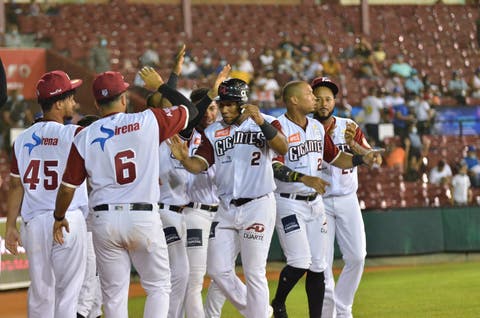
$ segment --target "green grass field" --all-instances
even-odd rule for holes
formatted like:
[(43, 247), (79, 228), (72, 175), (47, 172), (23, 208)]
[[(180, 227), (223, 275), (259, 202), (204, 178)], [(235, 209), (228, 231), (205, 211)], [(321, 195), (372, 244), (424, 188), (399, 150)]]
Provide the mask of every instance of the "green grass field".
[[(397, 268), (367, 268), (356, 296), (353, 312), (355, 318), (438, 318), (442, 317), (459, 318), (480, 317), (480, 262), (466, 262), (447, 264), (425, 265)], [(306, 298), (303, 279), (288, 296), (287, 307), (290, 318), (304, 318), (308, 317)], [(130, 318), (142, 317), (144, 297), (130, 299), (129, 306)], [(224, 307), (222, 317), (229, 318), (242, 317), (229, 302)], [(271, 298), (278, 282), (269, 282)]]

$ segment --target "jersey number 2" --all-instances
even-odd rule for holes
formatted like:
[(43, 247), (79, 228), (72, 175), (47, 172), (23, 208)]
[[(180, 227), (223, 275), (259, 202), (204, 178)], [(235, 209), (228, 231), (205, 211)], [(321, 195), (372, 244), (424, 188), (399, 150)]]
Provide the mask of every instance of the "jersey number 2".
[(261, 153), (259, 152), (253, 152), (252, 154), (251, 165), (254, 166), (259, 166), (260, 164), (259, 160), (260, 162)]
[(136, 178), (136, 167), (134, 162), (128, 159), (135, 158), (135, 153), (131, 150), (126, 150), (118, 153), (114, 158), (115, 162), (116, 178), (117, 183), (121, 184), (125, 184), (133, 182)]
[[(58, 185), (58, 173), (54, 168), (58, 166), (58, 161), (55, 160), (43, 161), (43, 173), (45, 177), (43, 183), (45, 190), (53, 190), (57, 189)], [(32, 160), (27, 167), (23, 180), (23, 184), (29, 184), (29, 190), (35, 190), (40, 182), (39, 172), (41, 164), (41, 160)]]

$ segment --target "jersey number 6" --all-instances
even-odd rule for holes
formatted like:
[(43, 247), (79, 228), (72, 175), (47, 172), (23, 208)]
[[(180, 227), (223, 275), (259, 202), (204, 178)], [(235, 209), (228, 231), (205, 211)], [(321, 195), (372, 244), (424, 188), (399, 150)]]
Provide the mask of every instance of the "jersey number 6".
[(114, 158), (115, 162), (116, 178), (117, 184), (125, 184), (133, 182), (136, 178), (136, 168), (135, 164), (131, 159), (135, 158), (135, 153), (131, 150), (120, 151)]

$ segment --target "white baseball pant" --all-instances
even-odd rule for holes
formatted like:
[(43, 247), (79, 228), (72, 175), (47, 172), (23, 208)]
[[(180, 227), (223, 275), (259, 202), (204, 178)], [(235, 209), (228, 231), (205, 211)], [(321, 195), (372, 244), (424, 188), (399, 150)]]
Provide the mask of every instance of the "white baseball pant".
[[(366, 255), (366, 241), (364, 225), (360, 207), (356, 193), (352, 193), (347, 195), (327, 197), (323, 199), (327, 216), (327, 220), (329, 229), (328, 234), (328, 267), (325, 273), (325, 282), (326, 282), (324, 303), (322, 313), (322, 317), (330, 318), (333, 317), (352, 317), (352, 308), (355, 294), (360, 282), (364, 267), (364, 263)], [(334, 242), (336, 237), (345, 265), (338, 279), (336, 287), (332, 270), (332, 266), (334, 257)]]
[(29, 271), (31, 282), (28, 292), (28, 317), (33, 318), (39, 317), (43, 318), (48, 317), (75, 317), (77, 312), (77, 301), (84, 278), (86, 265), (86, 226), (83, 213), (79, 209), (66, 212), (66, 218), (69, 223), (70, 233), (63, 232), (65, 241), (62, 245), (53, 242), (53, 227), (54, 219), (52, 213), (44, 213), (23, 224), (21, 228), (21, 237), (29, 262)]
[(131, 267), (130, 258), (139, 274), (141, 284), (147, 294), (144, 311), (144, 318), (167, 318), (170, 289), (170, 274), (167, 245), (163, 233), (163, 226), (155, 203), (152, 211), (129, 211), (129, 204), (120, 204), (116, 205), (110, 204), (109, 211), (103, 211), (93, 212), (92, 223), (92, 231), (98, 269), (101, 283), (104, 306), (104, 318), (128, 318), (128, 296)]
[[(204, 277), (206, 273), (207, 261), (207, 250), (211, 224), (214, 216), (216, 212), (211, 212), (197, 208), (192, 208), (186, 207), (183, 211), (185, 218), (187, 229), (187, 252), (190, 269), (188, 283), (185, 298), (185, 313), (187, 318), (205, 318), (205, 313), (201, 294), (203, 287)], [(207, 302), (210, 302), (210, 310), (217, 307), (220, 313), (225, 300), (225, 296), (217, 288), (218, 292), (210, 293), (207, 297)], [(220, 306), (214, 305), (220, 302)]]
[(184, 305), (185, 295), (187, 287), (189, 275), (189, 264), (186, 246), (186, 226), (184, 214), (169, 210), (169, 205), (165, 205), (160, 211), (161, 218), (163, 223), (165, 236), (167, 244), (171, 275), (171, 290), (168, 314), (168, 318), (183, 318), (185, 313), (184, 310)]
[(313, 201), (304, 201), (280, 197), (277, 193), (276, 197), (277, 206), (276, 229), (282, 249), (287, 260), (287, 264), (295, 268), (308, 269), (314, 272), (323, 272), (327, 266), (327, 223), (324, 208), (321, 196), (319, 196)]
[[(269, 292), (266, 274), (266, 264), (275, 222), (276, 207), (273, 192), (239, 206), (230, 204), (227, 208), (222, 202), (213, 222), (215, 226), (214, 233), (209, 242), (207, 262), (207, 270), (209, 274), (232, 304), (247, 318), (267, 318), (269, 314)], [(235, 261), (239, 251), (241, 255), (243, 271), (245, 276), (246, 285), (239, 279), (235, 272)]]
[(211, 280), (207, 293), (205, 304), (205, 318), (220, 318), (223, 306), (226, 299), (225, 295), (223, 293), (218, 285), (215, 281)]
[(102, 306), (102, 297), (99, 277), (97, 274), (95, 253), (94, 250), (92, 234), (91, 232), (87, 232), (87, 239), (86, 243), (87, 247), (87, 257), (85, 277), (79, 297), (77, 312), (83, 316), (89, 318), (95, 318), (102, 315), (101, 304)]

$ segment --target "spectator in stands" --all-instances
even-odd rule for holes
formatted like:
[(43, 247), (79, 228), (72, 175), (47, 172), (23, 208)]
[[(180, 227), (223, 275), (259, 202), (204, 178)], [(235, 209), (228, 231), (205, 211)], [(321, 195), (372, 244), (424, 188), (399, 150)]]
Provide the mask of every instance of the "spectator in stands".
[(417, 124), (416, 125), (418, 129), (418, 134), (422, 136), (430, 133), (431, 128), (433, 119), (435, 115), (435, 111), (431, 108), (428, 102), (421, 93), (420, 95), (415, 95), (413, 99), (409, 103), (411, 111), (415, 116)]
[(450, 81), (448, 83), (448, 94), (456, 99), (457, 103), (461, 105), (466, 105), (466, 100), (467, 92), (469, 88), (468, 85), (461, 75), (460, 71), (457, 70), (452, 72), (452, 77)]
[(141, 68), (141, 67), (148, 66), (156, 68), (160, 65), (160, 60), (158, 52), (157, 43), (155, 42), (145, 41), (144, 45), (146, 48), (145, 52), (141, 55), (139, 59)]
[(11, 90), (4, 108), (3, 109), (3, 114), (2, 114), (4, 121), (8, 127), (13, 128), (24, 128), (29, 126), (33, 121), (33, 116), (31, 112), (28, 107), (28, 104), (25, 100), (19, 89)]
[(290, 57), (294, 55), (295, 47), (296, 47), (294, 43), (292, 42), (288, 33), (284, 32), (285, 33), (281, 33), (282, 39), (278, 46), (278, 48), (282, 50), (282, 51), (286, 51), (290, 53)]
[(183, 65), (181, 72), (181, 76), (188, 79), (194, 79), (198, 78), (202, 75), (201, 71), (196, 62), (195, 59), (190, 56), (186, 55), (185, 54)]
[(260, 54), (259, 59), (262, 70), (267, 71), (275, 70), (274, 69), (274, 64), (275, 58), (272, 49), (267, 47), (268, 48), (265, 48), (261, 55)]
[(94, 70), (97, 74), (111, 70), (111, 63), (110, 59), (111, 55), (108, 47), (108, 43), (107, 39), (103, 36), (98, 36), (96, 45), (90, 49), (89, 58), (89, 65), (90, 69)]
[(365, 37), (360, 37), (357, 42), (355, 49), (355, 55), (359, 61), (359, 66), (358, 73), (359, 77), (369, 79), (374, 79), (379, 78), (381, 74), (377, 67), (375, 60), (373, 56), (373, 51), (371, 45)]
[(234, 65), (232, 67), (232, 73), (231, 75), (232, 77), (241, 79), (247, 83), (251, 83), (250, 82), (253, 78), (254, 73), (254, 69), (253, 65), (249, 59), (248, 58), (248, 52), (245, 50), (240, 50), (238, 55), (238, 59)]
[(439, 159), (441, 160), (438, 160), (437, 165), (433, 167), (430, 171), (429, 176), (429, 182), (432, 184), (441, 185), (445, 185), (450, 184), (450, 183), (452, 176), (452, 171), (450, 166), (443, 159)]
[(10, 24), (8, 28), (8, 30), (5, 34), (5, 46), (10, 47), (22, 47), (23, 44), (21, 34), (19, 33), (18, 26), (15, 24)]
[(396, 60), (391, 66), (390, 65), (389, 72), (395, 74), (404, 78), (408, 78), (411, 74), (412, 68), (412, 66), (405, 62), (404, 59), (403, 55), (399, 54), (396, 58)]
[(402, 175), (404, 172), (405, 165), (406, 159), (406, 152), (404, 148), (400, 145), (393, 141), (393, 142), (386, 143), (385, 148), (386, 146), (385, 157), (384, 155), (385, 160), (384, 160), (387, 167), (393, 168), (397, 168)]
[(322, 76), (324, 71), (324, 67), (319, 54), (315, 52), (313, 52), (310, 56), (310, 61), (309, 65), (306, 65), (305, 68), (304, 72), (303, 77), (306, 81), (310, 81), (319, 76)]
[(369, 138), (371, 138), (378, 146), (379, 140), (378, 129), (379, 125), (382, 121), (383, 109), (383, 105), (382, 101), (378, 97), (378, 89), (375, 87), (371, 87), (369, 91), (369, 95), (362, 100), (361, 104), (364, 115), (364, 119), (365, 129)]
[(298, 51), (300, 55), (306, 56), (310, 55), (311, 52), (313, 52), (313, 47), (312, 43), (308, 34), (304, 34), (303, 33), (302, 38), (297, 48), (297, 52)]
[(464, 163), (460, 168), (457, 174), (452, 178), (451, 189), (451, 204), (458, 206), (465, 206), (472, 202), (473, 193), (472, 193), (470, 180), (467, 174), (467, 167)]
[(410, 124), (415, 122), (415, 118), (410, 112), (403, 98), (398, 91), (394, 91), (394, 94), (389, 102), (392, 106), (394, 115), (392, 121), (394, 128), (395, 135), (399, 136), (404, 139), (407, 136), (409, 123)]
[(374, 60), (377, 64), (383, 64), (386, 58), (386, 54), (383, 41), (376, 41), (373, 47), (373, 53), (372, 53)]
[(409, 77), (405, 80), (404, 86), (405, 90), (405, 97), (408, 101), (409, 100), (419, 95), (423, 92), (424, 88), (424, 84), (423, 83), (418, 76), (418, 73), (416, 69), (412, 69), (412, 70)]
[(340, 64), (333, 53), (329, 53), (328, 55), (328, 59), (322, 63), (323, 69), (323, 76), (325, 76), (333, 78), (337, 78), (341, 76), (342, 68), (341, 64)]
[(209, 54), (205, 54), (200, 64), (200, 71), (202, 72), (203, 76), (208, 77), (213, 74), (215, 74), (215, 68), (213, 64), (212, 58)]
[(422, 139), (415, 133), (416, 125), (410, 125), (410, 132), (407, 138), (404, 139), (405, 149), (405, 158), (404, 177), (405, 181), (417, 181), (421, 179), (426, 170), (426, 166), (424, 162), (423, 158), (428, 156), (429, 149), (430, 143), (430, 139), (425, 139), (422, 143)]
[(402, 78), (397, 75), (393, 73), (387, 73), (387, 74), (384, 86), (385, 89), (388, 94), (393, 94), (394, 92), (398, 92), (402, 97), (403, 98), (405, 90), (403, 85)]
[(472, 77), (471, 84), (471, 97), (475, 98), (480, 99), (480, 67), (477, 67)]
[(463, 158), (461, 164), (467, 166), (467, 171), (471, 181), (473, 187), (480, 187), (480, 163), (477, 156), (477, 150), (475, 146), (471, 145), (470, 144), (467, 148), (467, 152), (466, 157)]

